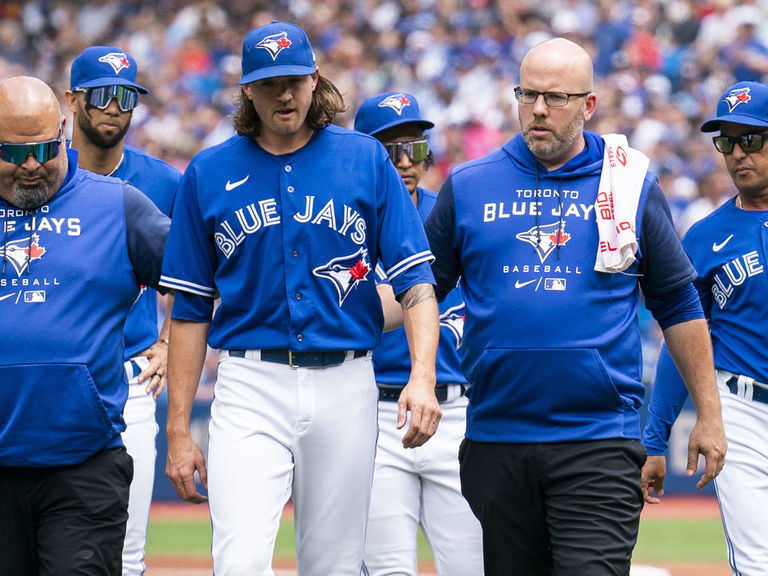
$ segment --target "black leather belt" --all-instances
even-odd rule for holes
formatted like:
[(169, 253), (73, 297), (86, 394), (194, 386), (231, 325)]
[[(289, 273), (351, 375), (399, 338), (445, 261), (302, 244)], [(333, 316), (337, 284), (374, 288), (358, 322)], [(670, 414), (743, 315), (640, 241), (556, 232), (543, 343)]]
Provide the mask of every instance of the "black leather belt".
[[(752, 389), (752, 400), (761, 403), (768, 404), (768, 387), (758, 382), (753, 382)], [(731, 393), (738, 395), (738, 376), (731, 376), (725, 383)]]
[[(402, 387), (379, 385), (379, 400), (386, 401), (398, 401), (402, 388)], [(439, 403), (447, 401), (449, 387), (456, 386), (461, 386), (461, 393), (463, 394), (466, 388), (463, 384), (438, 384), (435, 388), (435, 394)]]
[[(348, 359), (348, 352), (343, 350), (311, 352), (297, 352), (286, 349), (261, 349), (259, 358), (263, 361), (284, 364), (294, 367), (323, 367), (341, 364)], [(240, 350), (236, 349), (227, 351), (231, 357), (246, 358), (246, 350)], [(355, 350), (351, 352), (351, 358), (359, 358), (364, 357), (368, 354), (368, 350)]]

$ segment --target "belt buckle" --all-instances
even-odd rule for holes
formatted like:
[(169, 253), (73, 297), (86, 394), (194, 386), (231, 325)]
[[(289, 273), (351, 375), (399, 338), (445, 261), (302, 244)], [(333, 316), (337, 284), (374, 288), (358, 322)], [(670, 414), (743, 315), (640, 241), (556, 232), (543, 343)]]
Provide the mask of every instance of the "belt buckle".
[(291, 368), (298, 368), (301, 366), (293, 364), (293, 352), (290, 350), (288, 350), (288, 358), (289, 362), (288, 363)]

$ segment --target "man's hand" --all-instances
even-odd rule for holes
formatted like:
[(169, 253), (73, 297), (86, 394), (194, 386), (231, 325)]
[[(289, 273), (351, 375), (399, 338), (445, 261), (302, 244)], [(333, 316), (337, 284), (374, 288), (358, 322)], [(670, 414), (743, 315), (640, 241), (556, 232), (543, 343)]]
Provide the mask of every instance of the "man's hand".
[(147, 394), (152, 394), (155, 399), (159, 397), (165, 387), (167, 371), (168, 347), (167, 343), (162, 341), (158, 341), (149, 348), (140, 353), (141, 356), (146, 356), (149, 360), (148, 366), (139, 375), (137, 380), (140, 384), (149, 379), (148, 383), (145, 390)]
[(402, 443), (405, 448), (413, 448), (423, 445), (436, 432), (442, 413), (434, 392), (434, 382), (424, 384), (411, 380), (401, 392), (398, 402), (398, 415), (397, 428), (401, 429), (405, 426), (407, 419), (407, 413), (410, 412), (410, 424), (403, 438)]
[(686, 476), (692, 476), (696, 473), (699, 454), (705, 456), (705, 466), (704, 473), (697, 483), (696, 488), (701, 489), (715, 478), (723, 468), (727, 446), (722, 420), (719, 413), (714, 417), (704, 420), (699, 416), (689, 438)]
[[(643, 497), (646, 503), (656, 504), (660, 502), (659, 496), (663, 496), (664, 490), (663, 490), (666, 473), (666, 458), (662, 455), (653, 455), (648, 457), (641, 474)], [(653, 496), (654, 491), (657, 496)]]
[(168, 451), (166, 473), (171, 481), (178, 496), (191, 503), (202, 503), (209, 500), (197, 491), (194, 474), (198, 472), (202, 484), (207, 490), (207, 471), (204, 457), (199, 447), (188, 434), (179, 436), (168, 434)]

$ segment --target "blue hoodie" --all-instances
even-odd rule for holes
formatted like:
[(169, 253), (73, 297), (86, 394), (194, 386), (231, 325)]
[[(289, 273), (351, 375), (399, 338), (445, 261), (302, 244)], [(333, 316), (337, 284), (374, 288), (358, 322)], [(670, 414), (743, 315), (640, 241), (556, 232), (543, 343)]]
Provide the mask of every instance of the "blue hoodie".
[(519, 135), (492, 154), (456, 167), (441, 189), (436, 206), (425, 224), (435, 262), (433, 266), (440, 299), (461, 279), (466, 306), (463, 367), (471, 386), (466, 437), (484, 442), (558, 442), (621, 437), (640, 438), (638, 410), (643, 400), (641, 345), (637, 314), (641, 286), (648, 306), (663, 328), (702, 315), (691, 281), (696, 277), (675, 232), (667, 205), (654, 173), (648, 173), (643, 184), (636, 225), (639, 244), (636, 262), (620, 275), (593, 271), (599, 241), (594, 209), (603, 158), (604, 142), (596, 133), (584, 132), (585, 149), (560, 168), (550, 172), (534, 158)]

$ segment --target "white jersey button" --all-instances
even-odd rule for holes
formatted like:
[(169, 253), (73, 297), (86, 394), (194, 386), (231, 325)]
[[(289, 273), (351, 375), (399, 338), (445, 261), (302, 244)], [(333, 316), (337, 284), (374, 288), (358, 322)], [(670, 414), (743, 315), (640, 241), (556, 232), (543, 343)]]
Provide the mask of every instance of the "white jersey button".
[(286, 165), (284, 168), (285, 172), (289, 172), (288, 173), (292, 171), (292, 167), (290, 165)]
[[(289, 193), (293, 193), (294, 191), (294, 187), (292, 186), (288, 186), (287, 188), (287, 192)], [(287, 171), (291, 171), (287, 169), (291, 168), (290, 167), (289, 165), (286, 169)]]
[(296, 338), (298, 342), (302, 342), (303, 340), (303, 336), (302, 334), (298, 334)]
[(298, 257), (299, 254), (299, 250), (297, 249), (293, 249), (291, 253), (293, 257)]

